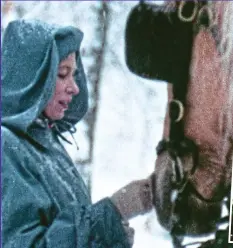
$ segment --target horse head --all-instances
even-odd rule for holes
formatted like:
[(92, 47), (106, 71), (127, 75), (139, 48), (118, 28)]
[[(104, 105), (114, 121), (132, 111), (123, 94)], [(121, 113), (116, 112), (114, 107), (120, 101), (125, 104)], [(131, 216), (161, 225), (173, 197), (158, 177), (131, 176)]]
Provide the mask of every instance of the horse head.
[(163, 7), (141, 3), (132, 11), (129, 17), (126, 29), (126, 62), (131, 71), (142, 77), (152, 79), (161, 79), (168, 82), (168, 105), (164, 124), (163, 141), (158, 145), (153, 187), (154, 196), (153, 200), (158, 219), (161, 225), (172, 233), (184, 235), (206, 234), (215, 231), (217, 223), (220, 219), (223, 200), (230, 192), (233, 146), (233, 26), (233, 21), (231, 13), (233, 9), (233, 2), (216, 2), (198, 1), (188, 2), (167, 2)]

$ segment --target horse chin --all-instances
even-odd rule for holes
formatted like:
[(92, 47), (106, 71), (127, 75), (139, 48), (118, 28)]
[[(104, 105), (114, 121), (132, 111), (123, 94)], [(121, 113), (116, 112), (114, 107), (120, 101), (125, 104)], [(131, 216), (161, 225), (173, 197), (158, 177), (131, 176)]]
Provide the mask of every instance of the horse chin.
[[(169, 231), (173, 230), (176, 233), (182, 235), (205, 235), (215, 231), (217, 222), (221, 216), (221, 202), (208, 202), (199, 198), (196, 194), (191, 191), (189, 187), (185, 187), (184, 197), (182, 197), (182, 200), (177, 202), (174, 210), (174, 203), (171, 198), (173, 188), (173, 184), (171, 179), (173, 175), (171, 169), (171, 161), (169, 157), (166, 153), (160, 155), (157, 159), (155, 172), (154, 189), (154, 198), (153, 202), (159, 223), (167, 230)], [(175, 227), (175, 231), (174, 228), (174, 221), (172, 220), (177, 220)]]
[(180, 219), (181, 228), (180, 226), (181, 233), (182, 231), (184, 235), (205, 235), (215, 231), (217, 222), (219, 219), (221, 215), (221, 204), (219, 203), (207, 203), (207, 202), (200, 199), (195, 195), (191, 194), (189, 194), (186, 201), (185, 199), (183, 203), (181, 203), (181, 208), (177, 210), (179, 211), (177, 218)]

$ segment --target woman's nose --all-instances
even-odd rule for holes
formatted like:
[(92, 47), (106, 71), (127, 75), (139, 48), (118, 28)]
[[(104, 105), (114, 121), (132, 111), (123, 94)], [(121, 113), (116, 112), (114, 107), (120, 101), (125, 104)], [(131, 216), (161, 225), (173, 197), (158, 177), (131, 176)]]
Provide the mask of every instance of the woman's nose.
[(66, 91), (68, 94), (77, 95), (79, 92), (80, 91), (78, 86), (73, 78), (71, 79), (70, 79), (69, 83), (66, 89)]

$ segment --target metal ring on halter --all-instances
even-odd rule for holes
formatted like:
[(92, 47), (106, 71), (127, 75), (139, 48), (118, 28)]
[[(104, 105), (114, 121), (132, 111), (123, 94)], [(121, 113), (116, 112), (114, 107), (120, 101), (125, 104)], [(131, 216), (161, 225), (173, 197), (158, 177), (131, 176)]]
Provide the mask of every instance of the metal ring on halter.
[(183, 118), (184, 114), (184, 107), (181, 101), (173, 99), (170, 103), (172, 103), (172, 102), (177, 104), (179, 108), (179, 113), (177, 117), (177, 118), (173, 121), (177, 123), (178, 122)]
[(195, 4), (192, 15), (189, 17), (185, 17), (182, 15), (182, 11), (184, 6), (187, 2), (188, 1), (181, 1), (178, 9), (178, 16), (180, 20), (185, 22), (189, 22), (193, 21), (196, 15), (197, 15), (198, 7), (198, 2), (199, 1), (195, 0), (194, 3)]

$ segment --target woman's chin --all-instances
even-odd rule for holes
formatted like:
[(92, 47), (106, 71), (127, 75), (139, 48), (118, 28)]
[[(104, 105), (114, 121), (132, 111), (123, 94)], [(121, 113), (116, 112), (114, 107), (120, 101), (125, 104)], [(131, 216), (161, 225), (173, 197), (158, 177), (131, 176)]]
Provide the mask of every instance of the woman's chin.
[(54, 120), (60, 120), (64, 118), (65, 114), (63, 111), (62, 113), (61, 113), (54, 117)]
[(47, 116), (50, 120), (55, 121), (63, 119), (65, 115), (65, 112), (63, 111), (59, 111), (59, 112), (51, 114), (49, 117), (47, 114)]

